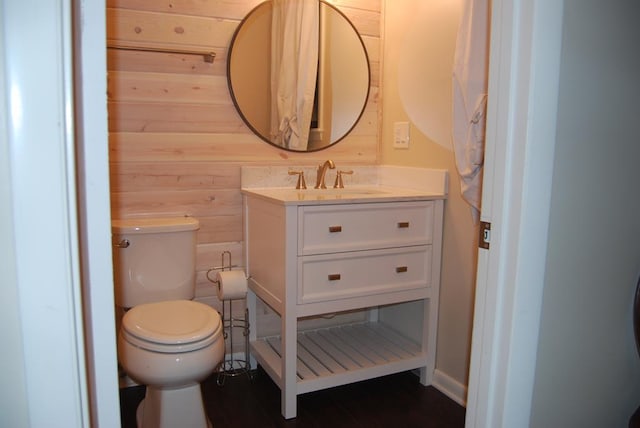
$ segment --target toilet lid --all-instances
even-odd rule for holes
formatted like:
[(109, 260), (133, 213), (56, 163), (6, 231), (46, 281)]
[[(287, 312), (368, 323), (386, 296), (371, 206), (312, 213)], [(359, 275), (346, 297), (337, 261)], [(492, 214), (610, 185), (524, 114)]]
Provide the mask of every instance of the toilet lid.
[(145, 304), (137, 306), (128, 311), (123, 318), (122, 323), (123, 332), (126, 339), (133, 344), (149, 350), (161, 352), (184, 352), (201, 348), (215, 341), (221, 333), (222, 328), (219, 314), (212, 308), (204, 304), (186, 300), (177, 300)]

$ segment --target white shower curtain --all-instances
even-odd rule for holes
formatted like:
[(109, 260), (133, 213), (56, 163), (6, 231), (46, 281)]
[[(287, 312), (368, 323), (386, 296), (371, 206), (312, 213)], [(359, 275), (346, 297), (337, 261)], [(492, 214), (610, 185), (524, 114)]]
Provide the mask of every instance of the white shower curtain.
[(490, 28), (490, 0), (466, 0), (457, 39), (453, 71), (453, 143), (457, 169), (460, 176), (462, 197), (471, 205), (474, 219), (478, 220), (481, 203), (482, 174), (483, 170), (487, 97), (489, 32)]
[(307, 148), (316, 84), (318, 60), (319, 0), (273, 0), (272, 37), (271, 90), (272, 97), (271, 106), (271, 137), (273, 142), (283, 147), (302, 151)]

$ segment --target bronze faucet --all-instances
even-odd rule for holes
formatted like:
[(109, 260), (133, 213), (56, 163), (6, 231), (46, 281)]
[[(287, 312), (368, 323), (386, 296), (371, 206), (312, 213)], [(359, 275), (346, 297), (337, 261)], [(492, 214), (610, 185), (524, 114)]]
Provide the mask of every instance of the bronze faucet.
[(327, 160), (317, 168), (317, 176), (316, 185), (313, 187), (316, 189), (326, 189), (325, 178), (326, 173), (327, 169), (335, 169), (335, 163), (331, 160)]

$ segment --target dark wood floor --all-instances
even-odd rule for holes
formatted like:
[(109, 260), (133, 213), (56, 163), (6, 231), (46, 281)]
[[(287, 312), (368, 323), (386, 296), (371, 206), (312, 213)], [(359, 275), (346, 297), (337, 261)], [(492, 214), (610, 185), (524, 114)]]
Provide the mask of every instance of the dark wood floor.
[[(258, 368), (251, 382), (246, 376), (227, 378), (224, 386), (217, 386), (215, 375), (204, 382), (202, 388), (207, 413), (215, 428), (240, 427), (314, 427), (323, 428), (356, 427), (377, 428), (442, 427), (447, 428), (464, 427), (465, 409), (432, 387), (423, 387), (414, 374), (407, 372), (306, 394), (298, 396), (297, 419), (285, 420), (280, 413), (280, 391), (265, 372)], [(144, 387), (135, 387), (121, 390), (122, 428), (135, 427), (135, 409), (144, 395)]]

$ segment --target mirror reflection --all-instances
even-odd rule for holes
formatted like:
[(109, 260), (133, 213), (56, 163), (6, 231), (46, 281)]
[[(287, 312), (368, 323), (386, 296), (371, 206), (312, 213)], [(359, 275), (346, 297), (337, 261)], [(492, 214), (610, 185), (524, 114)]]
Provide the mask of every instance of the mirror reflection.
[(334, 7), (321, 1), (273, 0), (262, 3), (249, 13), (239, 26), (232, 40), (228, 60), (228, 82), (233, 101), (242, 118), (254, 133), (267, 142), (281, 148), (292, 151), (314, 151), (323, 149), (343, 139), (353, 128), (363, 113), (369, 93), (370, 75), (368, 59), (362, 40), (349, 20)]

